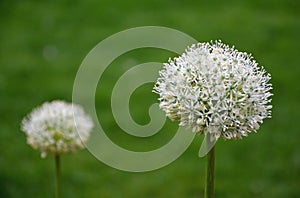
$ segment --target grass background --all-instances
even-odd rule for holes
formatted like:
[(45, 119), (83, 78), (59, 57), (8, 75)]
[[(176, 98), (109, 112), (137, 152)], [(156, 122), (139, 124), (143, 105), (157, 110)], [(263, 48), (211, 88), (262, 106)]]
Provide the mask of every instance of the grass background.
[[(33, 150), (26, 144), (25, 136), (20, 130), (20, 121), (34, 107), (46, 101), (57, 99), (71, 101), (73, 83), (77, 70), (86, 54), (100, 41), (113, 34), (132, 27), (150, 25), (164, 26), (180, 30), (200, 41), (219, 39), (242, 50), (251, 52), (259, 63), (265, 66), (266, 70), (272, 74), (272, 82), (274, 86), (273, 109), (273, 118), (265, 121), (258, 134), (253, 134), (241, 141), (219, 141), (217, 145), (216, 174), (216, 197), (290, 197), (300, 197), (300, 159), (299, 146), (300, 132), (298, 123), (300, 116), (299, 56), (300, 32), (299, 12), (300, 4), (298, 0), (277, 0), (191, 1), (160, 0), (146, 1), (130, 0), (126, 1), (116, 0), (95, 1), (61, 0), (46, 1), (30, 0), (0, 0), (0, 141), (0, 197), (53, 197), (54, 162), (52, 158), (41, 159), (39, 153)], [(201, 197), (203, 193), (205, 160), (197, 157), (198, 150), (202, 139), (198, 137), (185, 153), (176, 161), (164, 168), (146, 173), (129, 173), (116, 170), (97, 161), (87, 150), (81, 151), (74, 155), (66, 155), (62, 156), (63, 186), (63, 197)], [(150, 150), (163, 144), (171, 138), (176, 129), (176, 123), (167, 122), (163, 131), (148, 140), (131, 138), (123, 133), (113, 119), (109, 102), (113, 82), (128, 69), (136, 64), (151, 61), (165, 62), (170, 55), (170, 52), (154, 49), (143, 49), (127, 53), (115, 61), (107, 70), (97, 91), (95, 101), (100, 120), (104, 127), (111, 132), (110, 137), (118, 144), (139, 150)], [(137, 89), (131, 99), (131, 112), (135, 120), (143, 125), (149, 121), (147, 106), (156, 101), (156, 95), (150, 92), (152, 85), (147, 84)]]

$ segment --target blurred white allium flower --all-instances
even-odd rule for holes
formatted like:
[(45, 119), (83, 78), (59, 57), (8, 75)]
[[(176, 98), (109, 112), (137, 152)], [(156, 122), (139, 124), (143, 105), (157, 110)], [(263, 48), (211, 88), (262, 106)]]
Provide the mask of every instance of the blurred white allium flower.
[(206, 134), (209, 133), (212, 138), (216, 140), (220, 137), (227, 139), (239, 139), (251, 132), (257, 131), (264, 118), (269, 118), (271, 115), (271, 109), (270, 100), (272, 86), (269, 82), (271, 76), (265, 71), (263, 67), (259, 67), (251, 55), (244, 52), (239, 52), (233, 47), (231, 48), (220, 41), (206, 43), (199, 43), (190, 47), (180, 56), (166, 63), (160, 73), (154, 88), (154, 92), (159, 94), (160, 107), (172, 121), (180, 121), (179, 125), (188, 127), (194, 132)]
[[(78, 105), (68, 103), (61, 101), (56, 100), (49, 103), (47, 102), (42, 105), (42, 106), (35, 109), (26, 117), (23, 119), (21, 129), (26, 133), (27, 137), (27, 143), (35, 149), (39, 149), (42, 153), (42, 157), (45, 157), (47, 153), (58, 155), (62, 153), (69, 153), (85, 147), (83, 143), (87, 141), (89, 137), (91, 129), (93, 128), (93, 123), (90, 117), (85, 114), (82, 108)], [(74, 118), (74, 113), (76, 116), (76, 124)]]

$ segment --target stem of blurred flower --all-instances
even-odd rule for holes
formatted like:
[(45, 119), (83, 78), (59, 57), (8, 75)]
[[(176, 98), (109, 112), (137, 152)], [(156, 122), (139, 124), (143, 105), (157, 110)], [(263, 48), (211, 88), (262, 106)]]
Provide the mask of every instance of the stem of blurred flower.
[(57, 153), (57, 155), (55, 155), (55, 198), (59, 198), (60, 196), (59, 197), (60, 191), (60, 157)]
[(204, 197), (207, 198), (214, 198), (214, 174), (215, 156), (215, 146), (213, 146), (207, 155), (206, 173), (205, 193)]

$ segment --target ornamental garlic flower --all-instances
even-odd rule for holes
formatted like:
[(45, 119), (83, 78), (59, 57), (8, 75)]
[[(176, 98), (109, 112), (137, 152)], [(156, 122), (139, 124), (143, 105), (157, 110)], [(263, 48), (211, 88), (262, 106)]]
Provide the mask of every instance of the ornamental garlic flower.
[(263, 119), (271, 117), (271, 109), (270, 100), (272, 86), (269, 82), (271, 76), (265, 71), (263, 67), (259, 67), (251, 55), (244, 52), (239, 52), (233, 47), (224, 44), (220, 41), (206, 43), (199, 43), (190, 47), (180, 56), (173, 60), (169, 59), (168, 63), (165, 63), (163, 68), (159, 73), (159, 77), (156, 83), (153, 91), (159, 95), (160, 107), (172, 121), (179, 121), (179, 126), (186, 126), (194, 132), (202, 134), (208, 134), (215, 140), (221, 137), (225, 139), (239, 139), (247, 135), (251, 132), (256, 132), (263, 121)]
[[(83, 143), (87, 141), (89, 137), (91, 129), (93, 128), (93, 123), (90, 117), (85, 114), (82, 108), (78, 105), (72, 104), (57, 100), (49, 103), (47, 102), (42, 105), (42, 106), (35, 109), (25, 118), (23, 119), (21, 129), (26, 133), (27, 137), (27, 143), (35, 149), (39, 149), (42, 153), (42, 157), (45, 157), (47, 153), (58, 155), (62, 153), (69, 153), (85, 147)], [(74, 118), (74, 114), (76, 114), (76, 122), (75, 124)]]

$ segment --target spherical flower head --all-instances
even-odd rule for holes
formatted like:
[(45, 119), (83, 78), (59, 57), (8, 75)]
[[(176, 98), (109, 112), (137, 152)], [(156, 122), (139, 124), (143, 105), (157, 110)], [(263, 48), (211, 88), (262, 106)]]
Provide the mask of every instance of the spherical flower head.
[[(90, 117), (85, 114), (82, 108), (78, 105), (68, 103), (61, 101), (57, 100), (49, 103), (47, 102), (42, 105), (42, 106), (35, 109), (26, 117), (23, 119), (21, 129), (26, 133), (27, 137), (27, 143), (35, 149), (39, 149), (42, 153), (42, 157), (45, 157), (47, 153), (58, 155), (64, 153), (70, 153), (80, 149), (84, 148), (84, 143), (88, 140), (91, 130), (93, 127), (93, 123)], [(76, 122), (75, 124), (74, 115), (76, 115)]]
[(154, 87), (154, 92), (159, 94), (160, 107), (172, 121), (179, 121), (179, 126), (186, 126), (194, 132), (205, 134), (209, 134), (214, 139), (221, 137), (225, 139), (239, 139), (247, 135), (251, 132), (256, 132), (264, 119), (271, 117), (271, 110), (270, 99), (272, 86), (269, 82), (271, 76), (261, 67), (253, 59), (251, 55), (244, 52), (239, 52), (233, 47), (224, 44), (220, 41), (206, 43), (199, 43), (191, 46), (180, 56), (165, 63), (163, 68), (159, 73), (159, 77)]

